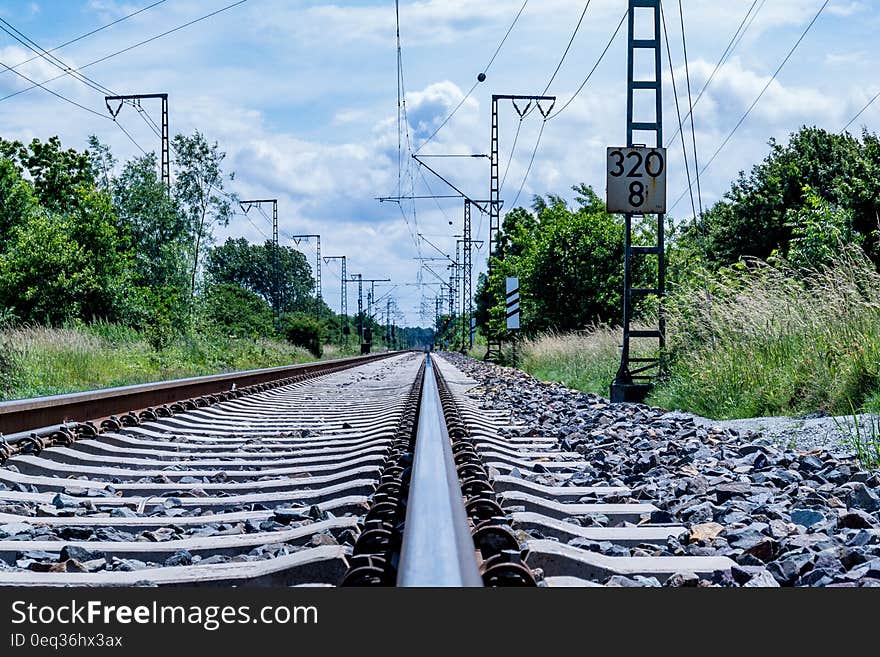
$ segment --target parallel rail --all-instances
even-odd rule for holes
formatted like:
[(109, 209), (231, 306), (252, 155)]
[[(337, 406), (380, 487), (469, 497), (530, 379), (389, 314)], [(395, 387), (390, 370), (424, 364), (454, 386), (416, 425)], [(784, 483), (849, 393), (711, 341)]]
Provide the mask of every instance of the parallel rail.
[(397, 427), (409, 417), (406, 401), (418, 370), (419, 359), (411, 354), (396, 354), (386, 360), (369, 359), (321, 365), (325, 375), (278, 384), (259, 384), (262, 389), (131, 426), (107, 426), (99, 436), (79, 436), (72, 443), (14, 455), (0, 471), (0, 561), (0, 586), (130, 586), (134, 585), (273, 586), (338, 583), (348, 566), (347, 560)]
[(5, 435), (10, 443), (23, 438), (30, 432), (56, 428), (61, 425), (90, 421), (152, 408), (167, 406), (187, 400), (225, 394), (242, 389), (269, 383), (277, 383), (298, 377), (319, 375), (388, 357), (394, 352), (349, 358), (176, 380), (6, 402), (0, 402), (0, 435)]
[(399, 587), (471, 587), (482, 586), (472, 534), (468, 522), (448, 431), (434, 373), (435, 368), (429, 355), (424, 376), (408, 501), (397, 581)]

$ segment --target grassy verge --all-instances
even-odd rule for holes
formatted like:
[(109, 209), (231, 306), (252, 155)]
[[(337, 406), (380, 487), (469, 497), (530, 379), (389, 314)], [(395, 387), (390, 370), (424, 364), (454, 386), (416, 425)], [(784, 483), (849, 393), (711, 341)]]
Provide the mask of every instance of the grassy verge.
[(718, 419), (781, 415), (798, 415), (821, 411), (840, 416), (854, 409), (876, 410), (880, 401), (880, 276), (859, 249), (844, 251), (833, 265), (809, 272), (793, 272), (783, 263), (773, 265), (757, 262), (713, 280), (710, 290), (696, 290), (672, 299), (668, 323), (672, 364), (668, 379), (655, 392), (653, 401), (665, 407), (681, 408)]
[[(669, 298), (668, 335), (670, 365), (667, 378), (659, 383), (648, 402), (669, 409), (681, 409), (719, 420), (778, 415), (800, 415), (821, 411), (839, 416), (855, 410), (880, 412), (880, 276), (859, 250), (843, 252), (832, 266), (809, 272), (794, 272), (784, 264), (755, 263), (712, 278), (709, 288), (693, 289)], [(620, 330), (599, 328), (577, 334), (544, 336), (525, 343), (523, 369), (540, 378), (562, 382), (579, 389), (605, 395), (618, 366)]]
[(568, 334), (548, 334), (523, 342), (521, 368), (541, 380), (561, 382), (572, 388), (607, 396), (610, 384), (616, 374), (620, 360), (620, 331), (599, 325), (586, 331)]
[[(185, 336), (157, 352), (139, 332), (122, 327), (103, 324), (73, 329), (54, 329), (39, 327), (19, 327), (0, 331), (0, 398), (6, 400), (48, 395), (233, 371), (278, 366), (315, 360), (314, 356), (306, 350), (283, 342), (198, 335)], [(325, 350), (324, 358), (339, 357), (337, 350)]]

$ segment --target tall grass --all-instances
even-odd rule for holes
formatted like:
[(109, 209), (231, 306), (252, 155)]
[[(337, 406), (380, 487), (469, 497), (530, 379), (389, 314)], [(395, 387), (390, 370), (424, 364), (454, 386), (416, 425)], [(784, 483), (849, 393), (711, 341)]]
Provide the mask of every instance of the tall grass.
[(616, 374), (620, 360), (619, 346), (621, 338), (620, 331), (606, 326), (594, 326), (587, 330), (575, 333), (562, 334), (550, 333), (525, 341), (522, 346), (522, 369), (542, 380), (561, 382), (572, 388), (607, 396), (610, 383)]
[[(833, 264), (808, 271), (796, 271), (783, 261), (766, 262), (752, 261), (709, 279), (709, 285), (690, 288), (670, 296), (667, 303), (668, 372), (648, 401), (661, 407), (681, 409), (719, 420), (774, 415), (797, 415), (823, 411), (837, 416), (855, 409), (880, 412), (880, 276), (859, 247), (843, 248)], [(619, 365), (620, 329), (594, 327), (581, 333), (544, 335), (524, 343), (522, 368), (541, 379), (563, 382), (572, 387), (605, 395)]]
[(684, 409), (718, 419), (826, 411), (833, 414), (845, 413), (853, 406), (871, 408), (880, 407), (880, 276), (859, 248), (845, 248), (833, 264), (806, 272), (792, 270), (785, 262), (767, 263), (754, 261), (713, 280), (710, 290), (694, 289), (670, 298), (668, 325), (671, 366), (667, 380), (655, 391), (651, 401), (665, 407)]
[(96, 324), (79, 328), (49, 328), (34, 326), (6, 328), (0, 332), (0, 399), (13, 399), (56, 394), (230, 371), (277, 366), (314, 360), (313, 356), (305, 350), (287, 343), (264, 340), (248, 340), (198, 334), (185, 336), (158, 351), (153, 348), (146, 337), (131, 329), (109, 324)]
[(853, 407), (850, 417), (839, 420), (833, 418), (843, 442), (849, 446), (861, 464), (868, 469), (880, 469), (880, 418), (873, 416), (860, 416)]

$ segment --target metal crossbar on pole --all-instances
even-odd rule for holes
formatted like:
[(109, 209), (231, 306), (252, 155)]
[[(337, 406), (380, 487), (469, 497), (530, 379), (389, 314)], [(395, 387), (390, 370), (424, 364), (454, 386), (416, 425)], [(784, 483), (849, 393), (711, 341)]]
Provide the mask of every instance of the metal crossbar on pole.
[(321, 317), (321, 308), (323, 304), (322, 277), (321, 248), (321, 236), (317, 234), (307, 234), (305, 235), (289, 235), (288, 237), (294, 241), (298, 245), (300, 240), (316, 239), (316, 261), (315, 282), (316, 313), (316, 317), (319, 321)]
[[(491, 280), (492, 268), (492, 259), (497, 249), (498, 236), (501, 225), (501, 213), (503, 204), (500, 195), (499, 114), (499, 101), (511, 101), (521, 121), (527, 116), (533, 103), (537, 105), (542, 115), (546, 118), (545, 110), (541, 109), (540, 103), (555, 103), (557, 96), (506, 94), (493, 94), (491, 102), (490, 167), (489, 235), (489, 260), (488, 275)], [(496, 332), (487, 327), (487, 351), (483, 360), (500, 360), (502, 356), (502, 342)], [(522, 101), (528, 103), (523, 107), (519, 106)]]
[[(169, 96), (166, 92), (158, 94), (133, 94), (105, 96), (105, 104), (115, 122), (123, 106), (127, 101), (139, 107), (142, 100), (148, 100), (157, 99), (161, 101), (161, 177), (166, 188), (170, 190), (170, 142), (169, 119)], [(111, 103), (118, 103), (114, 110)]]

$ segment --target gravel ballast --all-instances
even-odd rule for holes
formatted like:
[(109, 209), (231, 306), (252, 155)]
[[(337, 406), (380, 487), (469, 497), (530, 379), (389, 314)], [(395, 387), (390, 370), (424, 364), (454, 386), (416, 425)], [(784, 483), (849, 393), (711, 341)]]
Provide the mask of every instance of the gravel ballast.
[[(880, 586), (880, 475), (865, 471), (841, 444), (839, 434), (810, 438), (813, 420), (803, 420), (807, 433), (799, 434), (782, 420), (762, 434), (760, 422), (722, 423), (636, 404), (613, 405), (599, 396), (576, 391), (559, 384), (541, 382), (520, 371), (487, 364), (455, 354), (443, 355), (478, 383), (469, 393), (483, 408), (510, 412), (512, 428), (502, 430), (509, 436), (553, 436), (562, 450), (579, 453), (589, 465), (575, 475), (556, 476), (537, 464), (534, 470), (515, 473), (532, 482), (557, 486), (628, 486), (630, 494), (617, 502), (650, 502), (660, 510), (644, 521), (679, 523), (687, 530), (664, 545), (630, 549), (608, 543), (578, 546), (612, 556), (727, 556), (738, 565), (702, 578), (671, 577), (666, 586), (832, 586), (837, 587)], [(603, 581), (607, 585), (646, 585), (646, 581)], [(602, 518), (586, 518), (578, 522), (603, 524)], [(819, 426), (827, 428), (830, 418), (818, 418)]]

